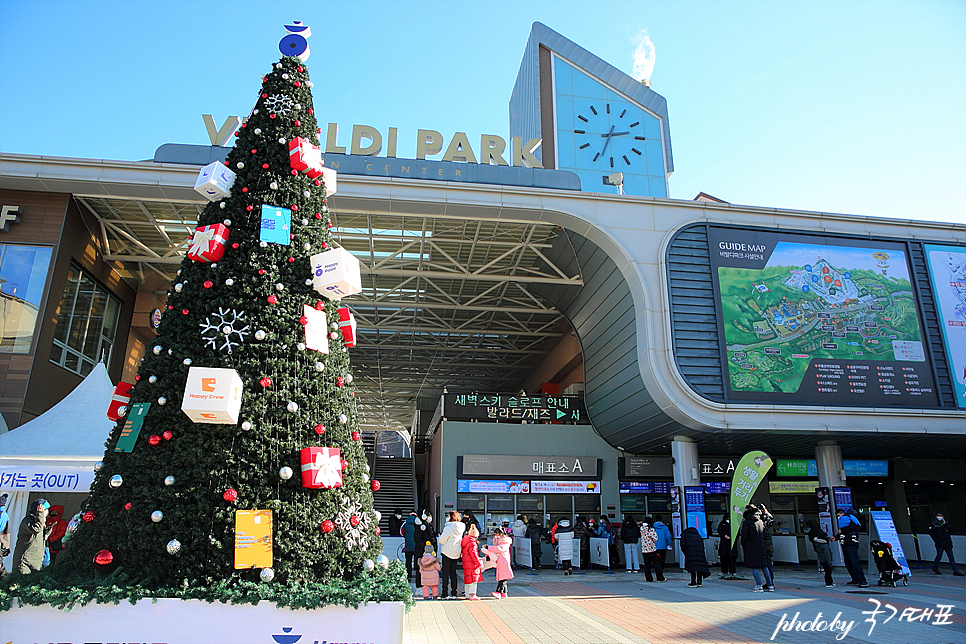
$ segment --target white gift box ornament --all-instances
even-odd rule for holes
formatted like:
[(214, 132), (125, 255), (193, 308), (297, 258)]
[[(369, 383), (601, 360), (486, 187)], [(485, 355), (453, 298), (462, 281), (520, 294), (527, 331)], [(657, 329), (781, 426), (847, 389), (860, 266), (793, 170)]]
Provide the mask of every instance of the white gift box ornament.
[(350, 253), (342, 248), (336, 248), (311, 256), (312, 276), (313, 286), (315, 290), (331, 299), (338, 299), (358, 293), (362, 291), (361, 280), (361, 269), (359, 261)]
[(232, 369), (200, 367), (190, 367), (181, 406), (182, 411), (194, 422), (212, 424), (237, 424), (240, 410), (244, 385), (238, 373)]
[(329, 354), (329, 345), (326, 330), (327, 318), (326, 313), (307, 305), (303, 305), (303, 316), (308, 320), (304, 327), (305, 333), (305, 344), (306, 348), (323, 353)]
[(211, 202), (230, 195), (230, 190), (236, 178), (236, 174), (220, 162), (216, 161), (201, 169), (193, 189), (204, 196)]

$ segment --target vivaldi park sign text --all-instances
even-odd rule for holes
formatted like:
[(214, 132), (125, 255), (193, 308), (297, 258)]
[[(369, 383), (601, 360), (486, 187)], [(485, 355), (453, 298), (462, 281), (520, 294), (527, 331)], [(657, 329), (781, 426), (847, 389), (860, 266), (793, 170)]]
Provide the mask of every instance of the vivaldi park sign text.
[[(508, 162), (506, 140), (498, 135), (484, 134), (479, 137), (479, 146), (474, 148), (465, 132), (456, 132), (447, 143), (440, 131), (419, 128), (416, 133), (415, 159), (424, 160), (429, 156), (443, 155), (440, 161), (473, 163), (487, 165), (539, 168), (543, 167), (533, 154), (541, 145), (542, 139), (532, 138), (524, 144), (521, 137), (511, 137)], [(385, 158), (397, 158), (398, 128), (389, 127), (385, 136), (375, 127), (364, 125), (353, 125), (348, 141), (339, 139), (339, 124), (329, 123), (326, 132), (323, 153), (332, 154), (349, 154), (359, 156), (380, 156), (385, 143)], [(216, 129), (212, 116), (205, 114), (203, 118), (212, 145), (225, 146), (234, 132), (245, 119), (234, 116), (229, 116), (220, 129)]]

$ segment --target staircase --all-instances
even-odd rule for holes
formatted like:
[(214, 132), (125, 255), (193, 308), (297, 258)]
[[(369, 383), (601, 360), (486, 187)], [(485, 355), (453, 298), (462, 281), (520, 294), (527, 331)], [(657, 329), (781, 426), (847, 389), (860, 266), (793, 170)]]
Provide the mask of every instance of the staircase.
[(381, 513), (382, 519), (379, 523), (383, 536), (400, 536), (388, 534), (388, 520), (395, 509), (401, 510), (403, 518), (416, 509), (415, 463), (413, 458), (383, 458), (375, 457), (371, 477), (380, 482), (380, 489), (373, 493), (375, 509)]

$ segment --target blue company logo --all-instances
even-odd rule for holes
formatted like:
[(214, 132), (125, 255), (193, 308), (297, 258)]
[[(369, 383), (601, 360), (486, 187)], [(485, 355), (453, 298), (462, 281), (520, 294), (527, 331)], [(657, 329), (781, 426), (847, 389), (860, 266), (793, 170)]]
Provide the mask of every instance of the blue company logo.
[(284, 634), (278, 635), (273, 634), (272, 637), (277, 644), (295, 644), (301, 639), (302, 635), (288, 635), (294, 629), (291, 627), (281, 627)]

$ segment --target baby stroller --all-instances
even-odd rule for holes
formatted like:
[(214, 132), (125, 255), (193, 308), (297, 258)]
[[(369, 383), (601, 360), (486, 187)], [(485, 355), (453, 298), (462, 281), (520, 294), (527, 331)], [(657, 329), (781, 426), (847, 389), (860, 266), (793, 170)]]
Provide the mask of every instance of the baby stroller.
[(896, 584), (901, 578), (903, 587), (908, 585), (908, 578), (903, 572), (901, 567), (896, 560), (893, 555), (891, 544), (882, 541), (872, 540), (870, 545), (877, 569), (880, 574), (878, 585), (883, 586), (896, 587)]

